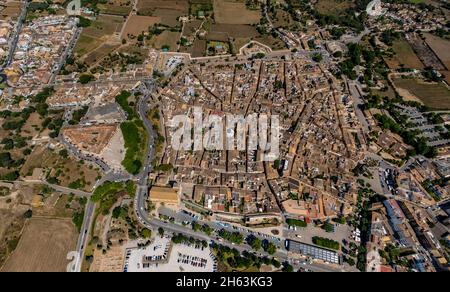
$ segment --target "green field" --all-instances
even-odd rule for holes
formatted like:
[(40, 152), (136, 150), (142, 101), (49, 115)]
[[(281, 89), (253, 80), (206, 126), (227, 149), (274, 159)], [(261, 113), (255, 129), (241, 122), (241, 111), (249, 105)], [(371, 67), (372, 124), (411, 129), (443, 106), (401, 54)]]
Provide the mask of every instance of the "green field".
[(431, 109), (436, 110), (446, 110), (450, 109), (450, 91), (447, 86), (443, 83), (425, 83), (415, 79), (395, 79), (394, 82), (396, 87), (408, 90), (409, 92), (413, 94), (422, 101), (425, 105)]
[[(123, 25), (123, 17), (118, 16), (106, 15), (100, 15), (97, 20), (91, 22), (89, 26), (84, 28), (75, 48), (75, 53), (80, 57), (90, 53), (94, 51), (98, 48), (102, 46), (108, 47), (112, 45), (107, 45), (105, 41), (116, 33), (120, 32)], [(102, 54), (99, 54), (98, 58), (102, 57)], [(93, 59), (99, 59), (94, 57)]]
[(147, 144), (148, 138), (143, 121), (139, 119), (139, 117), (135, 109), (135, 106), (130, 103), (130, 97), (136, 98), (129, 91), (122, 91), (116, 98), (115, 100), (127, 114), (127, 121), (122, 123), (120, 126), (124, 139), (124, 145), (126, 150), (125, 157), (122, 164), (129, 173), (135, 175), (139, 173), (143, 166), (145, 154), (147, 150)]
[(124, 16), (129, 15), (132, 9), (132, 6), (121, 6), (106, 4), (98, 4), (97, 6), (100, 10), (101, 13), (115, 15), (119, 15)]
[(315, 7), (319, 13), (326, 15), (339, 15), (347, 9), (352, 7), (354, 6), (353, 1), (339, 0), (318, 0), (316, 5), (315, 6)]
[(423, 64), (415, 53), (412, 48), (406, 40), (402, 38), (403, 39), (395, 40), (393, 43), (392, 49), (394, 50), (395, 54), (392, 58), (386, 58), (386, 62), (390, 69), (398, 69), (403, 67), (405, 68), (422, 70), (425, 66)]
[(96, 48), (101, 45), (101, 41), (95, 38), (85, 35), (82, 34), (79, 39), (75, 48), (75, 52), (78, 56), (82, 56), (92, 51)]

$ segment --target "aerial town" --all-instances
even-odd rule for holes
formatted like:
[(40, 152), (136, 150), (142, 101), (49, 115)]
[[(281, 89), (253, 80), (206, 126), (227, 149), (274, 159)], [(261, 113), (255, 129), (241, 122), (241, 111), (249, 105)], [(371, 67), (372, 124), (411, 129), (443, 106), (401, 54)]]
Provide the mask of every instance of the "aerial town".
[(450, 34), (450, 3), (439, 0), (390, 1), (384, 0), (130, 0), (77, 1), (0, 0), (0, 272), (450, 272)]

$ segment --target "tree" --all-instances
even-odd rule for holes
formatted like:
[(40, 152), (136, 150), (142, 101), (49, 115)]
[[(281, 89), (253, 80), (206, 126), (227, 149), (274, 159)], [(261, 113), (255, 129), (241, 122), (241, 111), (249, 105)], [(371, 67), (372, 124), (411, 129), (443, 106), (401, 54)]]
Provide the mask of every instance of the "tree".
[(333, 224), (332, 224), (328, 222), (326, 222), (322, 227), (322, 229), (326, 231), (328, 233), (334, 232), (333, 231), (334, 229)]
[(192, 222), (192, 228), (194, 231), (198, 231), (201, 227), (201, 225), (196, 222)]
[(277, 249), (276, 245), (271, 242), (268, 242), (265, 246), (265, 251), (271, 255), (275, 254), (275, 253)]
[(282, 264), (284, 265), (283, 266), (282, 271), (285, 272), (292, 272), (294, 271), (293, 266), (286, 262)]
[(312, 240), (314, 244), (322, 247), (329, 248), (335, 250), (339, 250), (340, 248), (340, 243), (331, 239), (329, 239), (316, 236), (312, 238)]
[(93, 75), (89, 74), (81, 74), (79, 78), (79, 82), (82, 84), (87, 84), (92, 81), (96, 79), (95, 78)]
[(4, 168), (10, 167), (13, 163), (15, 161), (13, 161), (9, 152), (2, 152), (4, 153), (0, 153), (0, 167), (6, 167)]
[(4, 138), (1, 142), (1, 144), (5, 145), (3, 147), (4, 150), (10, 150), (14, 148), (14, 142), (13, 140), (8, 138)]
[(271, 262), (272, 264), (275, 268), (279, 268), (281, 267), (281, 263), (274, 258), (273, 258)]
[(286, 220), (287, 225), (292, 226), (303, 227), (307, 227), (307, 223), (305, 221), (301, 220), (293, 219), (290, 218)]
[(62, 158), (67, 159), (68, 157), (68, 151), (65, 149), (62, 150), (61, 151), (60, 149), (59, 154)]
[(279, 169), (281, 165), (281, 161), (278, 159), (274, 161), (273, 168), (275, 169)]
[(80, 16), (78, 16), (79, 20), (78, 27), (83, 27), (83, 28), (91, 26), (91, 20), (88, 19), (84, 17)]
[(151, 230), (147, 229), (149, 228), (144, 228), (141, 232), (141, 236), (146, 239), (150, 238), (151, 236)]
[(119, 206), (115, 208), (114, 208), (112, 213), (112, 217), (116, 219), (120, 218), (125, 219), (127, 218), (128, 212), (127, 208), (124, 208)]
[(23, 215), (24, 218), (28, 219), (32, 217), (32, 210), (30, 209), (26, 211)]
[(19, 175), (18, 171), (14, 171), (10, 172), (0, 177), (0, 180), (10, 181), (14, 181), (18, 179), (20, 175)]
[(165, 236), (164, 235), (164, 229), (161, 227), (158, 228), (158, 233), (160, 236), (161, 237)]
[(314, 61), (318, 63), (322, 61), (323, 59), (323, 55), (320, 53), (315, 53), (315, 55), (314, 53), (312, 57), (313, 61)]
[(262, 244), (261, 240), (256, 237), (252, 235), (247, 239), (247, 240), (250, 246), (256, 251), (257, 251), (262, 248)]
[(355, 261), (352, 257), (348, 257), (347, 259), (346, 257), (346, 262), (351, 266), (355, 266), (356, 262)]

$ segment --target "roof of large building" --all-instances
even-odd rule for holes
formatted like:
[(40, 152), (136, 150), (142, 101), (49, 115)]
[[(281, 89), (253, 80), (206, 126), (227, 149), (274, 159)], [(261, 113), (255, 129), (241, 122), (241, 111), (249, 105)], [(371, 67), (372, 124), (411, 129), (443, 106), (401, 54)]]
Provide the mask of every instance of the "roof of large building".
[(149, 196), (150, 200), (159, 202), (172, 203), (177, 203), (178, 201), (178, 195), (177, 190), (167, 187), (159, 187), (155, 186), (151, 188)]
[(292, 252), (296, 252), (306, 256), (310, 256), (316, 259), (331, 263), (340, 264), (340, 258), (338, 253), (334, 251), (316, 246), (312, 245), (291, 240), (287, 240), (287, 250)]

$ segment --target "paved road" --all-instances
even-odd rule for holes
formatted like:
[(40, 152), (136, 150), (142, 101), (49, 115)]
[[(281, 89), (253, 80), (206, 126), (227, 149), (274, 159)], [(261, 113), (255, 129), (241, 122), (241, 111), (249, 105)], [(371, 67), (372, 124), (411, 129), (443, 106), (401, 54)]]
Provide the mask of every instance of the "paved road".
[(82, 31), (82, 28), (77, 28), (77, 29), (74, 35), (65, 50), (59, 61), (55, 66), (52, 72), (52, 75), (50, 80), (49, 83), (53, 83), (56, 77), (59, 73), (66, 61), (69, 55), (71, 54), (77, 43)]
[[(25, 1), (21, 10), (21, 13), (17, 21), (16, 27), (14, 29), (13, 35), (10, 40), (8, 56), (4, 64), (4, 68), (6, 68), (10, 66), (12, 62), (19, 38), (20, 33), (27, 14), (27, 10), (29, 5), (29, 1)], [(0, 67), (0, 72), (4, 69)]]
[(357, 83), (351, 81), (347, 81), (348, 90), (352, 96), (354, 104), (354, 108), (357, 116), (362, 126), (365, 133), (369, 133), (370, 131), (370, 126), (365, 115), (364, 114), (361, 109), (360, 106), (364, 104), (361, 93), (362, 91), (360, 87)]
[(82, 160), (91, 162), (99, 166), (102, 171), (106, 173), (110, 172), (110, 167), (102, 160), (98, 158), (91, 155), (86, 155), (84, 154), (72, 144), (68, 142), (60, 133), (59, 140), (65, 147), (70, 152), (79, 159)]
[(82, 263), (84, 258), (85, 250), (88, 242), (90, 230), (91, 229), (94, 218), (95, 209), (96, 205), (89, 199), (86, 205), (83, 222), (77, 244), (77, 250), (78, 256), (73, 272), (80, 272)]

